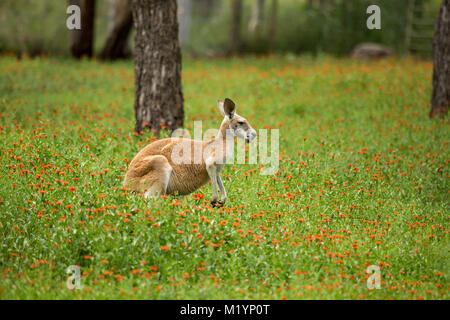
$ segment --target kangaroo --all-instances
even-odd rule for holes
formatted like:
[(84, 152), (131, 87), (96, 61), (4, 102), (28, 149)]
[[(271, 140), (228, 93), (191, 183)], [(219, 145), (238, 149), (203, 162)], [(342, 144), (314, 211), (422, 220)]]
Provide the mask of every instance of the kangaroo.
[[(215, 138), (208, 141), (202, 141), (183, 138), (168, 138), (155, 141), (143, 148), (132, 160), (124, 179), (123, 186), (129, 188), (135, 192), (143, 193), (146, 198), (167, 194), (172, 195), (186, 195), (191, 193), (208, 182), (212, 181), (212, 192), (211, 205), (225, 205), (227, 194), (220, 176), (220, 173), (230, 154), (227, 150), (233, 149), (234, 136), (243, 139), (249, 144), (257, 135), (246, 119), (236, 113), (236, 104), (230, 99), (226, 98), (224, 102), (218, 101), (218, 108), (224, 117), (218, 133)], [(220, 201), (218, 201), (218, 187), (221, 194)]]

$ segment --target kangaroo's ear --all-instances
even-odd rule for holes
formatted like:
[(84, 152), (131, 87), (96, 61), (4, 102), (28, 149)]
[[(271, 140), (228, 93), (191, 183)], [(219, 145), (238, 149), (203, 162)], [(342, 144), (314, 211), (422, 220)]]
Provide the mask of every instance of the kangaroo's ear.
[(225, 115), (224, 106), (224, 102), (220, 100), (218, 100), (217, 103), (218, 108), (220, 112), (224, 117)]
[(223, 104), (223, 108), (225, 115), (232, 119), (235, 113), (236, 105), (235, 107), (235, 103), (231, 100), (232, 99), (226, 98)]

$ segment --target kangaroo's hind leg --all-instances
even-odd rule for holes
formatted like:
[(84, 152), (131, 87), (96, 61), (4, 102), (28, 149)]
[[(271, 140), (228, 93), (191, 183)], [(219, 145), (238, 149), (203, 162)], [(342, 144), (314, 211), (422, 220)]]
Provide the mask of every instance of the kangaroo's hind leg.
[(152, 196), (161, 195), (166, 193), (172, 170), (167, 158), (161, 155), (150, 155), (131, 164), (131, 166), (125, 177), (124, 186), (130, 187), (132, 191), (145, 193), (144, 194), (147, 199)]
[(147, 198), (165, 194), (166, 192), (172, 171), (172, 168), (169, 163), (167, 159), (163, 156), (159, 155), (150, 156), (145, 159), (149, 161), (150, 170), (141, 178), (141, 185), (147, 190), (144, 195)]

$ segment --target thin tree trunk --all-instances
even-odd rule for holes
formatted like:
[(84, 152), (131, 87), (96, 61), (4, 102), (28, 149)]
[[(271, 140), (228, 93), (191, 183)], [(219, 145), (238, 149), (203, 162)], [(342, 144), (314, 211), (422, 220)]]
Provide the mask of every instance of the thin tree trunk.
[(242, 15), (242, 0), (232, 0), (232, 16), (231, 35), (230, 48), (229, 53), (232, 55), (239, 53), (241, 44), (241, 34), (240, 34)]
[(199, 17), (203, 19), (208, 19), (212, 17), (213, 15), (218, 6), (222, 5), (222, 0), (196, 0), (194, 3), (196, 11)]
[(430, 117), (444, 117), (448, 112), (450, 100), (450, 0), (443, 0), (439, 13), (435, 28), (435, 32), (433, 44), (434, 63), (433, 76), (433, 89), (431, 103)]
[(278, 0), (272, 0), (271, 9), (270, 22), (268, 40), (269, 38), (269, 52), (273, 52), (275, 48), (276, 30), (277, 23), (278, 5)]
[(86, 56), (91, 57), (93, 53), (94, 26), (95, 10), (95, 0), (70, 0), (69, 3), (71, 5), (77, 5), (80, 7), (81, 15), (81, 30), (70, 30), (70, 50), (73, 56), (77, 58), (81, 58), (82, 56)]
[(184, 112), (183, 107), (183, 99), (181, 83), (181, 55), (178, 37), (177, 6), (176, 0), (133, 0), (132, 9), (135, 31), (135, 111), (136, 123), (135, 130), (140, 134), (145, 127), (159, 134), (161, 128), (166, 128), (172, 131), (183, 125)]
[(107, 37), (104, 48), (100, 54), (100, 59), (111, 60), (129, 57), (130, 52), (127, 47), (128, 37), (133, 24), (131, 8), (131, 0), (114, 0), (111, 5), (113, 6), (112, 26)]
[(249, 31), (255, 35), (257, 37), (261, 37), (261, 33), (264, 22), (265, 4), (265, 0), (255, 0), (254, 6), (253, 6), (251, 18), (249, 24)]
[(179, 32), (179, 37), (180, 45), (182, 46), (186, 45), (189, 39), (190, 31), (191, 18), (192, 6), (192, 0), (178, 0), (178, 10)]

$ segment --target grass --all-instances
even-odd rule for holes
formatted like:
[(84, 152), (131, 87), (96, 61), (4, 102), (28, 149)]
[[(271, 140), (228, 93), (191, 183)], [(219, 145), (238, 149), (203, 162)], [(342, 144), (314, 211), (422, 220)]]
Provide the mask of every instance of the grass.
[[(123, 189), (121, 185), (127, 165), (137, 152), (153, 139), (148, 132), (141, 140), (133, 134), (134, 79), (132, 62), (105, 63), (47, 58), (17, 60), (8, 56), (0, 59), (0, 299), (404, 299), (449, 299), (448, 121), (428, 120), (432, 66), (430, 62), (402, 59), (362, 63), (344, 59), (296, 57), (295, 56), (223, 60), (185, 60), (183, 66), (183, 85), (187, 128), (192, 128), (193, 120), (203, 120), (203, 128), (218, 128), (221, 119), (215, 105), (216, 99), (228, 96), (238, 103), (238, 111), (256, 128), (280, 128), (280, 172), (271, 176), (259, 175), (259, 165), (228, 165), (222, 174), (229, 198), (224, 208), (210, 208), (211, 187), (207, 185), (194, 194), (179, 200), (169, 197), (148, 201)], [(66, 286), (66, 267), (79, 264), (82, 272), (82, 290), (69, 290)], [(381, 289), (369, 290), (366, 285), (369, 265), (380, 266)]]

